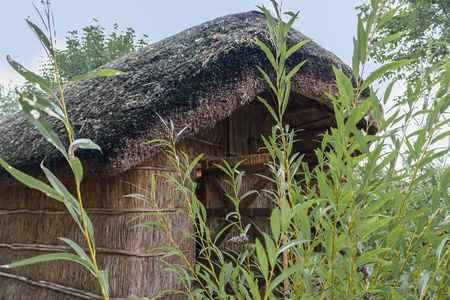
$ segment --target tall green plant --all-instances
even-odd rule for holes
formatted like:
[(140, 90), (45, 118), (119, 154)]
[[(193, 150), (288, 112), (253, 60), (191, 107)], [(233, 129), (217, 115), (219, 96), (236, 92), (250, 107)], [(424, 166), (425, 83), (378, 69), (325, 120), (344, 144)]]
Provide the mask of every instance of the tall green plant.
[[(449, 58), (433, 63), (431, 68), (424, 70), (418, 81), (408, 85), (405, 97), (396, 103), (389, 118), (384, 120), (380, 105), (389, 98), (393, 83), (389, 86), (381, 99), (371, 88), (372, 83), (388, 72), (409, 64), (413, 60), (403, 60), (385, 64), (363, 79), (365, 65), (372, 51), (377, 50), (373, 37), (397, 11), (384, 14), (383, 0), (372, 0), (366, 24), (359, 17), (357, 35), (354, 40), (353, 71), (351, 78), (334, 66), (337, 94), (328, 94), (334, 109), (336, 126), (323, 134), (321, 145), (316, 151), (318, 166), (310, 166), (303, 162), (301, 154), (293, 151), (297, 133), (284, 124), (283, 119), (290, 93), (290, 79), (300, 68), (304, 61), (291, 70), (286, 70), (286, 61), (304, 42), (287, 50), (286, 35), (298, 14), (288, 13), (291, 18), (285, 25), (281, 20), (280, 6), (272, 0), (277, 19), (273, 18), (264, 6), (259, 8), (266, 14), (271, 45), (257, 41), (277, 74), (271, 79), (265, 71), (261, 70), (277, 100), (275, 108), (260, 98), (277, 123), (268, 137), (262, 137), (265, 149), (272, 157), (270, 178), (276, 185), (275, 189), (264, 191), (273, 199), (274, 208), (270, 218), (271, 233), (264, 233), (264, 241), (256, 240), (254, 245), (250, 245), (247, 236), (248, 228), (242, 228), (239, 211), (239, 203), (248, 193), (240, 196), (241, 181), (244, 174), (232, 166), (219, 167), (229, 176), (233, 193), (227, 196), (236, 203), (236, 212), (228, 215), (229, 226), (236, 226), (241, 234), (229, 241), (240, 246), (230, 250), (218, 249), (211, 239), (210, 230), (206, 225), (205, 209), (194, 193), (196, 185), (189, 176), (200, 156), (191, 162), (188, 155), (178, 151), (173, 126), (166, 126), (172, 135), (171, 141), (154, 141), (165, 145), (164, 150), (178, 171), (178, 176), (166, 177), (181, 193), (177, 198), (186, 208), (183, 212), (197, 228), (189, 237), (196, 239), (201, 255), (193, 266), (176, 246), (167, 248), (167, 256), (178, 255), (185, 261), (185, 265), (169, 265), (185, 284), (185, 294), (192, 299), (276, 299), (281, 297), (296, 299), (447, 299), (450, 295), (449, 198), (450, 171), (446, 166), (448, 147), (438, 148), (437, 143), (449, 137), (447, 112), (450, 102)], [(171, 235), (163, 213), (158, 211), (155, 215), (161, 220), (139, 225), (155, 227)], [(157, 206), (155, 183), (146, 196), (135, 195)], [(375, 136), (368, 133), (370, 126), (379, 127), (379, 134)], [(201, 287), (193, 290), (194, 281)]]
[[(44, 138), (52, 144), (65, 158), (74, 175), (76, 190), (76, 194), (72, 195), (55, 175), (41, 163), (41, 168), (44, 172), (51, 186), (45, 183), (27, 175), (14, 168), (0, 158), (0, 164), (15, 178), (26, 185), (41, 191), (51, 198), (64, 204), (83, 235), (88, 247), (88, 254), (75, 242), (66, 238), (60, 238), (74, 250), (75, 254), (69, 253), (56, 253), (39, 256), (2, 266), (4, 268), (12, 268), (42, 262), (56, 260), (66, 260), (73, 261), (82, 265), (89, 270), (98, 281), (103, 298), (109, 299), (108, 270), (99, 270), (96, 259), (96, 251), (94, 233), (94, 229), (91, 222), (84, 209), (80, 187), (83, 177), (83, 168), (80, 160), (76, 157), (75, 152), (79, 148), (100, 150), (100, 147), (90, 140), (83, 138), (76, 138), (70, 122), (64, 97), (64, 88), (61, 84), (56, 56), (53, 32), (53, 18), (49, 1), (44, 1), (44, 16), (41, 15), (41, 19), (45, 20), (44, 25), (46, 30), (44, 31), (27, 19), (27, 24), (36, 35), (47, 53), (49, 59), (53, 61), (54, 69), (53, 68), (54, 79), (57, 83), (57, 91), (53, 90), (50, 82), (28, 70), (8, 56), (7, 60), (12, 67), (27, 80), (38, 85), (42, 92), (49, 96), (44, 98), (40, 93), (19, 93), (19, 101), (24, 115), (37, 128)], [(64, 144), (54, 130), (47, 117), (55, 118), (63, 124), (67, 134), (68, 145)], [(80, 80), (97, 75), (108, 76), (125, 73), (113, 70), (102, 70), (95, 73), (79, 76), (75, 80)]]
[[(264, 99), (259, 98), (267, 106), (278, 125), (274, 127), (270, 139), (264, 139), (266, 146), (273, 159), (271, 166), (278, 189), (271, 192), (277, 207), (272, 214), (271, 221), (272, 230), (275, 236), (265, 235), (265, 250), (260, 240), (256, 240), (255, 244), (249, 243), (247, 234), (249, 227), (243, 228), (239, 211), (239, 204), (249, 193), (241, 194), (241, 184), (244, 172), (237, 172), (239, 164), (231, 166), (224, 162), (225, 166), (216, 165), (228, 176), (233, 193), (227, 196), (235, 203), (236, 212), (228, 215), (229, 225), (215, 236), (216, 241), (229, 227), (236, 226), (240, 234), (229, 241), (236, 245), (234, 249), (222, 250), (216, 246), (206, 223), (206, 211), (202, 203), (197, 199), (195, 191), (196, 183), (191, 180), (190, 173), (201, 158), (200, 156), (191, 161), (188, 155), (178, 150), (176, 142), (181, 132), (175, 136), (173, 125), (165, 124), (171, 136), (171, 140), (156, 140), (150, 142), (162, 145), (162, 149), (178, 171), (178, 176), (164, 176), (179, 192), (176, 198), (184, 205), (185, 210), (178, 212), (187, 216), (195, 227), (195, 231), (187, 236), (194, 239), (200, 249), (196, 264), (192, 265), (173, 237), (164, 215), (158, 208), (155, 179), (152, 179), (152, 189), (142, 194), (127, 195), (144, 200), (156, 208), (156, 212), (151, 214), (156, 215), (159, 221), (147, 221), (138, 225), (152, 228), (164, 232), (174, 246), (164, 248), (167, 252), (166, 257), (177, 255), (184, 261), (185, 265), (169, 265), (171, 270), (182, 280), (186, 289), (183, 292), (192, 299), (226, 299), (271, 299), (289, 291), (279, 287), (281, 283), (309, 266), (311, 262), (300, 262), (292, 266), (284, 265), (277, 257), (284, 252), (302, 246), (310, 241), (309, 230), (307, 236), (293, 237), (287, 234), (293, 217), (292, 211), (293, 199), (287, 196), (299, 191), (291, 180), (302, 165), (301, 157), (297, 154), (291, 155), (295, 134), (282, 127), (284, 113), (288, 102), (290, 90), (290, 80), (305, 62), (301, 63), (288, 72), (285, 67), (286, 59), (309, 40), (304, 41), (287, 50), (285, 37), (298, 14), (291, 14), (291, 19), (286, 25), (282, 22), (277, 3), (273, 2), (279, 21), (274, 20), (266, 8), (260, 7), (267, 16), (271, 40), (276, 50), (276, 55), (272, 54), (268, 47), (261, 42), (257, 41), (267, 55), (276, 71), (276, 82), (271, 82), (267, 74), (262, 71), (277, 97), (279, 103), (275, 111)], [(200, 288), (192, 290), (195, 282)], [(286, 173), (288, 179), (283, 177), (281, 173)]]

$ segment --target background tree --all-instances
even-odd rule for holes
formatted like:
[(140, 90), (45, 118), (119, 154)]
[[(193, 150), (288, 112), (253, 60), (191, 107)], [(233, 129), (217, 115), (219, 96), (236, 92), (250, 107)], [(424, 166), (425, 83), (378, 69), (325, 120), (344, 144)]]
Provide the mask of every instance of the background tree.
[(9, 85), (9, 86), (5, 88), (4, 86), (0, 85), (0, 119), (2, 119), (7, 116), (19, 110), (20, 109), (20, 105), (18, 101), (16, 99), (16, 94), (13, 88)]
[[(427, 61), (431, 64), (437, 62), (446, 56), (449, 52), (448, 44), (450, 41), (450, 20), (449, 16), (450, 8), (450, 0), (385, 0), (380, 20), (389, 13), (392, 9), (397, 7), (396, 14), (386, 22), (385, 26), (378, 31), (374, 39), (374, 44), (379, 43), (377, 50), (371, 53), (371, 58), (377, 63), (383, 63), (405, 59), (419, 59), (416, 63), (406, 65), (401, 68), (402, 72), (395, 73), (391, 72), (386, 75), (389, 78), (395, 77), (399, 79), (403, 79), (407, 78), (415, 81), (421, 72), (421, 63)], [(357, 8), (360, 12), (363, 21), (367, 21), (369, 16), (370, 1), (364, 3)], [(401, 34), (403, 36), (387, 43), (380, 42), (383, 40), (386, 41)]]
[[(149, 36), (145, 35), (140, 39), (136, 41), (135, 29), (127, 27), (125, 31), (118, 33), (118, 25), (116, 22), (113, 27), (114, 31), (108, 35), (105, 34), (105, 28), (99, 25), (93, 25), (87, 26), (82, 29), (82, 35), (80, 36), (77, 30), (69, 31), (66, 40), (66, 50), (56, 50), (56, 58), (61, 78), (66, 82), (75, 76), (85, 74), (115, 59), (138, 49), (143, 46), (148, 45), (146, 38)], [(52, 77), (53, 66), (50, 62), (46, 62), (41, 70), (45, 77)], [(95, 18), (94, 22), (99, 22)]]
[[(138, 49), (144, 46), (148, 45), (147, 34), (137, 40), (134, 28), (127, 27), (125, 31), (118, 32), (119, 25), (116, 22), (113, 26), (113, 30), (108, 36), (105, 31), (105, 28), (97, 24), (84, 27), (80, 35), (77, 30), (69, 31), (66, 40), (66, 49), (62, 50), (56, 50), (56, 59), (61, 80), (65, 83), (75, 76), (85, 74), (103, 65), (108, 62)], [(38, 93), (38, 89), (31, 83), (13, 87), (0, 85), (0, 120), (7, 116), (17, 112), (20, 108), (17, 98), (16, 90), (22, 93), (26, 91), (31, 92), (34, 94)], [(49, 82), (54, 82), (53, 67), (53, 63), (48, 60), (41, 64), (40, 72)], [(93, 20), (98, 24), (98, 20)]]
[(21, 93), (28, 92), (39, 95), (44, 94), (33, 84), (28, 82), (22, 85), (17, 85), (12, 88), (11, 83), (6, 87), (0, 84), (0, 120), (20, 110), (20, 106), (17, 95), (17, 92)]

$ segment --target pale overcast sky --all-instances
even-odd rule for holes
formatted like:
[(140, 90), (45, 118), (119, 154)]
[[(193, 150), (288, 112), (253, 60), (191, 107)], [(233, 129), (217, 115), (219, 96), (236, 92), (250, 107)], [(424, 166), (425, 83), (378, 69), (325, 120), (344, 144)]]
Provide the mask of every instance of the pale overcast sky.
[[(114, 23), (118, 23), (121, 30), (133, 26), (139, 38), (144, 34), (149, 35), (150, 42), (154, 42), (206, 21), (225, 15), (258, 9), (254, 6), (263, 4), (267, 7), (272, 6), (268, 0), (167, 0), (163, 1), (149, 0), (145, 1), (133, 0), (79, 0), (75, 1), (61, 0), (51, 0), (56, 25), (57, 37), (57, 47), (63, 48), (67, 31), (76, 29), (80, 30), (85, 26), (94, 24), (93, 18), (98, 19), (100, 25), (111, 31)], [(283, 0), (283, 7), (285, 11), (300, 11), (300, 16), (293, 27), (311, 38), (325, 48), (334, 53), (350, 66), (353, 46), (352, 39), (356, 32), (357, 16), (356, 6), (360, 4), (363, 0)], [(41, 25), (39, 18), (30, 0), (0, 0), (2, 4), (0, 12), (0, 84), (7, 85), (10, 79), (16, 84), (21, 79), (6, 62), (5, 56), (9, 54), (15, 60), (22, 64), (27, 68), (37, 72), (44, 53), (39, 43), (24, 21), (28, 16), (36, 24)], [(41, 8), (40, 0), (33, 0), (37, 7)]]

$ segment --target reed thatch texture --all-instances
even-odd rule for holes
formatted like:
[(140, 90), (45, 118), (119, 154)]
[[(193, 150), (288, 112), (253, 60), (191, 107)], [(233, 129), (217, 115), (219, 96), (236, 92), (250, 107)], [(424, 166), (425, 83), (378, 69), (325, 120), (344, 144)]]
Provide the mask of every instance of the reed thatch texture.
[[(111, 298), (125, 298), (133, 293), (142, 296), (147, 296), (156, 295), (159, 291), (167, 289), (184, 289), (180, 282), (174, 279), (174, 274), (170, 272), (162, 272), (164, 265), (162, 262), (154, 257), (127, 257), (122, 255), (106, 254), (100, 254), (98, 261), (100, 268), (106, 268), (109, 270), (110, 280)], [(35, 299), (32, 295), (24, 294), (18, 287), (27, 282), (26, 279), (37, 282), (42, 281), (59, 286), (59, 292), (70, 295), (70, 290), (75, 290), (85, 294), (100, 295), (98, 284), (95, 280), (91, 280), (92, 275), (85, 269), (80, 267), (74, 267), (74, 263), (63, 261), (53, 261), (55, 262), (43, 263), (4, 271), (0, 273), (1, 282), (3, 288), (5, 279), (16, 279), (16, 281), (8, 285), (17, 289), (14, 293), (1, 289), (0, 294), (1, 299)], [(37, 250), (20, 249), (13, 252), (9, 251), (9, 249), (0, 247), (0, 254), (2, 258), (9, 261), (18, 259), (22, 259), (48, 253)], [(181, 260), (175, 257), (165, 259), (171, 263), (182, 263)], [(47, 290), (48, 288), (44, 286), (39, 289)], [(57, 298), (43, 298), (46, 299), (59, 299)], [(14, 277), (9, 278), (7, 274)], [(8, 293), (12, 293), (7, 298)]]
[[(236, 108), (251, 101), (268, 89), (268, 85), (255, 66), (259, 65), (273, 76), (270, 64), (254, 39), (257, 38), (270, 46), (264, 14), (256, 12), (249, 12), (222, 17), (194, 27), (106, 64), (103, 68), (124, 71), (127, 75), (111, 77), (97, 77), (80, 82), (66, 88), (66, 98), (68, 105), (68, 113), (73, 123), (75, 132), (79, 136), (90, 138), (102, 147), (103, 153), (79, 150), (77, 154), (83, 159), (87, 178), (112, 176), (139, 164), (156, 153), (156, 149), (150, 149), (145, 143), (153, 138), (160, 137), (165, 130), (156, 116), (156, 111), (167, 120), (172, 119), (177, 129), (190, 125), (184, 136), (189, 137), (229, 116)], [(351, 70), (330, 52), (311, 41), (290, 57), (289, 69), (302, 60), (309, 60), (292, 80), (293, 98), (298, 98), (293, 108), (305, 108), (303, 99), (313, 100), (317, 112), (302, 115), (302, 119), (316, 118), (330, 110), (330, 102), (325, 93), (334, 91), (334, 75), (332, 69), (333, 64), (351, 76)], [(34, 130), (24, 117), (19, 114), (0, 122), (0, 156), (12, 165), (24, 171), (39, 174), (39, 163), (46, 157), (46, 164), (61, 176), (66, 175), (62, 156)], [(287, 41), (289, 46), (308, 38), (297, 31), (291, 30)], [(5, 172), (0, 170), (1, 179), (6, 181)], [(63, 127), (58, 123), (57, 132), (62, 133)], [(375, 131), (378, 124), (373, 124)]]
[[(142, 227), (130, 228), (140, 222), (155, 218), (151, 216), (146, 216), (130, 221), (146, 212), (156, 211), (154, 207), (140, 200), (132, 198), (123, 198), (124, 195), (143, 191), (133, 185), (138, 185), (143, 189), (150, 190), (150, 178), (152, 173), (176, 176), (173, 171), (163, 166), (168, 164), (161, 152), (153, 158), (150, 165), (146, 162), (121, 174), (107, 178), (100, 178), (88, 181), (83, 186), (84, 201), (96, 232), (96, 244), (100, 268), (109, 270), (111, 291), (111, 297), (119, 299), (134, 294), (142, 296), (152, 296), (165, 289), (184, 289), (171, 272), (164, 271), (163, 264), (160, 260), (166, 251), (144, 252), (153, 248), (171, 245), (166, 236), (158, 231)], [(56, 252), (66, 252), (71, 250), (57, 238), (61, 236), (72, 239), (87, 250), (83, 237), (68, 213), (60, 203), (46, 198), (38, 191), (14, 185), (15, 186), (0, 186), (0, 248), (0, 265), (26, 258)], [(37, 290), (42, 299), (90, 299), (99, 293), (97, 283), (89, 272), (76, 263), (56, 261), (7, 270), (0, 273), (0, 285), (8, 284), (9, 289), (0, 289), (0, 299), (24, 299), (32, 295), (27, 292)], [(159, 192), (157, 202), (160, 209), (167, 217), (169, 228), (173, 229), (173, 235), (185, 254), (192, 256), (194, 245), (185, 239), (185, 233), (173, 228), (189, 229), (191, 224), (183, 214), (175, 212), (181, 208), (170, 195)], [(164, 178), (157, 176), (157, 190), (177, 194)], [(166, 259), (170, 262), (182, 263), (177, 257)], [(173, 295), (166, 299), (176, 299), (185, 296)], [(45, 281), (44, 285), (36, 283)]]

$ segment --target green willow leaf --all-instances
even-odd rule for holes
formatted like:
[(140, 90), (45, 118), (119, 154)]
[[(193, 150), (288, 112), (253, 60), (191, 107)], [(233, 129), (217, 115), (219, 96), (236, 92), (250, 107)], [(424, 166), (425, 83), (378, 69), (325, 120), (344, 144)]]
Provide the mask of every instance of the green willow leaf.
[(272, 281), (267, 289), (267, 293), (271, 293), (276, 287), (286, 279), (287, 279), (293, 274), (299, 272), (303, 269), (313, 265), (317, 264), (317, 262), (313, 262), (301, 263), (297, 262), (295, 265), (285, 270)]
[(277, 255), (279, 255), (283, 253), (283, 251), (287, 250), (298, 245), (307, 243), (311, 241), (310, 239), (294, 239), (296, 240), (291, 240), (288, 242), (282, 245), (279, 249), (277, 253)]
[(38, 84), (42, 90), (56, 98), (51, 87), (50, 83), (40, 76), (30, 71), (25, 68), (20, 64), (15, 61), (8, 55), (7, 58), (8, 63), (10, 64), (12, 68), (30, 82)]
[(100, 280), (102, 284), (102, 286), (104, 290), (107, 297), (109, 297), (109, 279), (108, 270), (102, 270), (97, 273), (97, 276)]
[[(60, 120), (64, 119), (66, 117), (61, 109), (61, 108), (54, 103), (48, 98), (43, 97), (38, 95), (30, 95), (30, 98), (33, 99), (33, 106), (47, 113), (49, 116), (54, 117)], [(27, 99), (29, 97), (24, 94)]]
[(271, 214), (270, 220), (270, 224), (273, 237), (274, 237), (275, 241), (279, 241), (278, 240), (280, 236), (280, 225), (279, 218), (278, 213), (279, 215), (279, 211), (278, 209), (274, 209)]
[(70, 193), (67, 189), (57, 178), (54, 174), (50, 171), (41, 163), (41, 168), (44, 172), (47, 178), (54, 189), (59, 193), (64, 196), (65, 200), (64, 202), (72, 217), (77, 224), (81, 229), (83, 228), (82, 224), (82, 220), (80, 210), (80, 206), (78, 202)]
[(382, 114), (381, 109), (382, 107), (376, 94), (372, 89), (371, 91), (371, 95), (369, 99), (371, 104), (372, 111), (374, 115), (374, 121), (376, 122), (380, 122), (382, 119)]
[(245, 278), (247, 282), (248, 287), (250, 287), (250, 289), (252, 292), (252, 299), (257, 300), (261, 300), (261, 298), (257, 285), (256, 285), (254, 280), (250, 274), (243, 268), (241, 267), (239, 267)]
[(367, 52), (367, 41), (368, 35), (367, 37), (367, 32), (364, 27), (364, 25), (362, 21), (360, 16), (358, 16), (357, 36), (357, 40), (359, 47), (358, 46), (359, 52), (359, 57), (361, 61), (365, 60), (365, 59), (367, 55), (366, 50)]
[(274, 56), (269, 48), (262, 42), (256, 38), (255, 39), (255, 40), (260, 47), (264, 52), (266, 56), (269, 60), (273, 67), (274, 68), (276, 68), (276, 61)]
[(6, 265), (1, 266), (1, 267), (6, 268), (14, 268), (27, 265), (43, 262), (46, 262), (56, 260), (64, 260), (73, 261), (81, 264), (90, 270), (90, 266), (88, 262), (81, 258), (77, 255), (69, 253), (52, 253), (54, 254), (49, 254), (38, 256), (13, 263)]
[(157, 229), (154, 226), (164, 227), (164, 223), (163, 223), (160, 221), (154, 220), (151, 220), (147, 221), (141, 222), (137, 224), (130, 227), (130, 228), (143, 227), (148, 227)]
[(65, 202), (65, 197), (54, 189), (48, 185), (10, 166), (2, 159), (0, 157), (0, 163), (5, 169), (7, 171), (15, 178), (24, 184), (33, 189), (37, 189), (41, 191), (49, 197), (54, 199), (58, 201)]
[[(305, 60), (295, 66), (289, 73), (286, 77), (286, 80), (290, 80), (299, 70), (307, 61), (308, 60)], [(287, 104), (288, 101), (284, 102)], [(289, 81), (288, 82), (289, 84)], [(289, 92), (289, 89), (288, 90)]]
[(410, 63), (415, 61), (415, 59), (404, 59), (406, 60), (401, 60), (386, 64), (382, 66), (376, 70), (371, 73), (362, 84), (360, 90), (364, 90), (368, 87), (376, 80), (382, 77), (388, 71), (397, 69)]
[(399, 247), (400, 252), (403, 256), (405, 259), (407, 256), (407, 248), (405, 238), (403, 234), (404, 233), (399, 233), (397, 238), (397, 242)]
[(399, 225), (405, 224), (412, 221), (414, 219), (419, 217), (430, 210), (432, 208), (428, 206), (421, 209), (419, 209), (412, 211), (407, 214), (399, 221)]
[[(283, 37), (284, 39), (291, 28), (293, 24), (298, 17), (299, 12), (295, 13), (291, 12), (285, 13), (291, 17), (291, 18), (286, 24), (284, 27), (283, 33)], [(286, 58), (288, 57), (287, 55)]]
[(50, 42), (48, 38), (42, 31), (39, 27), (32, 22), (27, 19), (24, 21), (26, 21), (28, 25), (36, 35), (48, 51), (48, 55), (49, 54), (53, 52), (51, 43)]
[(354, 263), (355, 267), (362, 267), (367, 265), (376, 264), (388, 264), (392, 263), (388, 261), (387, 260), (375, 257), (361, 257), (357, 259), (356, 260)]
[(331, 266), (333, 270), (341, 281), (345, 281), (347, 277), (347, 275), (345, 271), (344, 272), (343, 267), (335, 262), (331, 261), (329, 261), (329, 263)]
[(101, 151), (101, 148), (91, 140), (90, 139), (82, 138), (83, 139), (78, 139), (72, 142), (70, 146), (69, 147), (69, 153), (75, 152), (78, 148), (85, 149), (93, 149)]
[(26, 98), (22, 95), (19, 101), (22, 107), (22, 110), (26, 118), (33, 123), (46, 140), (53, 144), (68, 160), (68, 155), (60, 139), (53, 129), (52, 125), (44, 118), (40, 114), (32, 105), (32, 101)]
[(61, 240), (67, 243), (77, 254), (80, 258), (84, 260), (89, 264), (90, 268), (87, 268), (92, 272), (94, 272), (95, 268), (95, 267), (91, 260), (84, 250), (77, 244), (73, 241), (69, 239), (65, 238), (58, 238)]
[(311, 41), (312, 41), (311, 39), (307, 39), (298, 43), (289, 49), (286, 53), (286, 59), (288, 58), (299, 49), (306, 44)]
[[(265, 14), (266, 18), (266, 22), (267, 22), (271, 38), (273, 40), (273, 37), (276, 35), (277, 30), (277, 26), (269, 10), (268, 10), (263, 6), (256, 6)], [(273, 41), (274, 43), (275, 46), (276, 42), (276, 41)]]
[(389, 21), (393, 17), (400, 7), (400, 6), (397, 7), (391, 10), (387, 13), (383, 15), (377, 23), (376, 25), (378, 30), (382, 28), (385, 23)]
[(78, 183), (82, 183), (81, 182), (83, 178), (83, 169), (81, 161), (76, 157), (71, 157), (69, 161), (71, 167), (74, 174), (75, 178)]
[[(281, 229), (283, 233), (288, 229), (291, 223), (292, 218), (290, 205), (287, 200), (281, 207)], [(280, 156), (282, 156), (281, 154), (280, 152)]]
[(202, 159), (203, 155), (202, 153), (201, 155), (197, 156), (192, 162), (186, 169), (184, 172), (184, 176), (183, 177), (185, 181), (187, 177), (191, 175), (191, 173), (196, 166), (197, 166), (198, 162)]
[(164, 258), (176, 255), (177, 256), (183, 255), (183, 251), (182, 253), (181, 251), (177, 249), (174, 249), (166, 253), (161, 257)]
[(396, 290), (395, 288), (391, 286), (390, 289), (390, 291), (393, 296), (395, 300), (404, 300), (405, 298), (400, 295)]
[[(274, 110), (268, 102), (264, 99), (258, 96), (259, 97), (257, 97), (259, 101), (263, 103), (265, 107), (266, 107), (274, 119), (275, 120), (278, 122), (278, 117)], [(264, 138), (263, 136), (262, 138)]]
[(430, 242), (434, 249), (436, 249), (440, 246), (441, 242), (441, 240), (437, 235), (432, 232), (428, 230), (424, 230), (424, 234), (427, 238), (429, 242)]
[[(55, 190), (57, 191), (65, 197), (66, 201), (64, 202), (72, 217), (82, 231), (84, 231), (84, 227), (81, 214), (81, 209), (80, 204), (72, 195), (63, 184), (59, 181), (57, 177), (42, 164), (41, 163), (41, 168), (44, 172), (47, 178)], [(83, 209), (83, 215), (87, 229), (89, 235), (94, 249), (95, 245), (94, 231), (92, 223), (90, 219)]]
[(269, 84), (272, 90), (276, 95), (277, 93), (277, 89), (274, 85), (269, 76), (258, 66), (256, 66), (260, 71), (262, 73), (266, 80)]
[(425, 274), (420, 276), (420, 278), (418, 288), (419, 292), (419, 296), (422, 296), (425, 291), (426, 288), (430, 277), (430, 275), (429, 273), (425, 273)]
[(74, 82), (83, 80), (95, 77), (96, 76), (112, 76), (123, 75), (127, 75), (128, 73), (120, 71), (107, 69), (102, 69), (104, 70), (101, 70), (86, 74), (74, 76), (70, 81), (70, 82)]
[(258, 260), (258, 265), (261, 271), (263, 277), (267, 280), (269, 275), (269, 267), (266, 252), (263, 247), (260, 241), (258, 240), (256, 240), (255, 247)]
[(276, 261), (277, 257), (277, 253), (275, 244), (273, 240), (270, 236), (265, 233), (264, 234), (265, 243), (267, 250), (267, 254), (271, 269), (273, 269), (275, 266)]
[(390, 35), (385, 37), (378, 41), (373, 45), (374, 51), (376, 51), (376, 48), (387, 43), (389, 43), (396, 40), (402, 36), (409, 32), (409, 31), (399, 33)]
[(444, 238), (436, 249), (436, 257), (438, 262), (440, 261), (444, 248), (448, 247), (447, 246), (447, 242), (449, 239), (449, 237), (445, 237), (447, 238)]
[(340, 99), (345, 108), (350, 111), (351, 103), (354, 97), (354, 89), (350, 79), (340, 70), (333, 66), (333, 70), (336, 78), (336, 83), (339, 91), (340, 97), (341, 95)]

